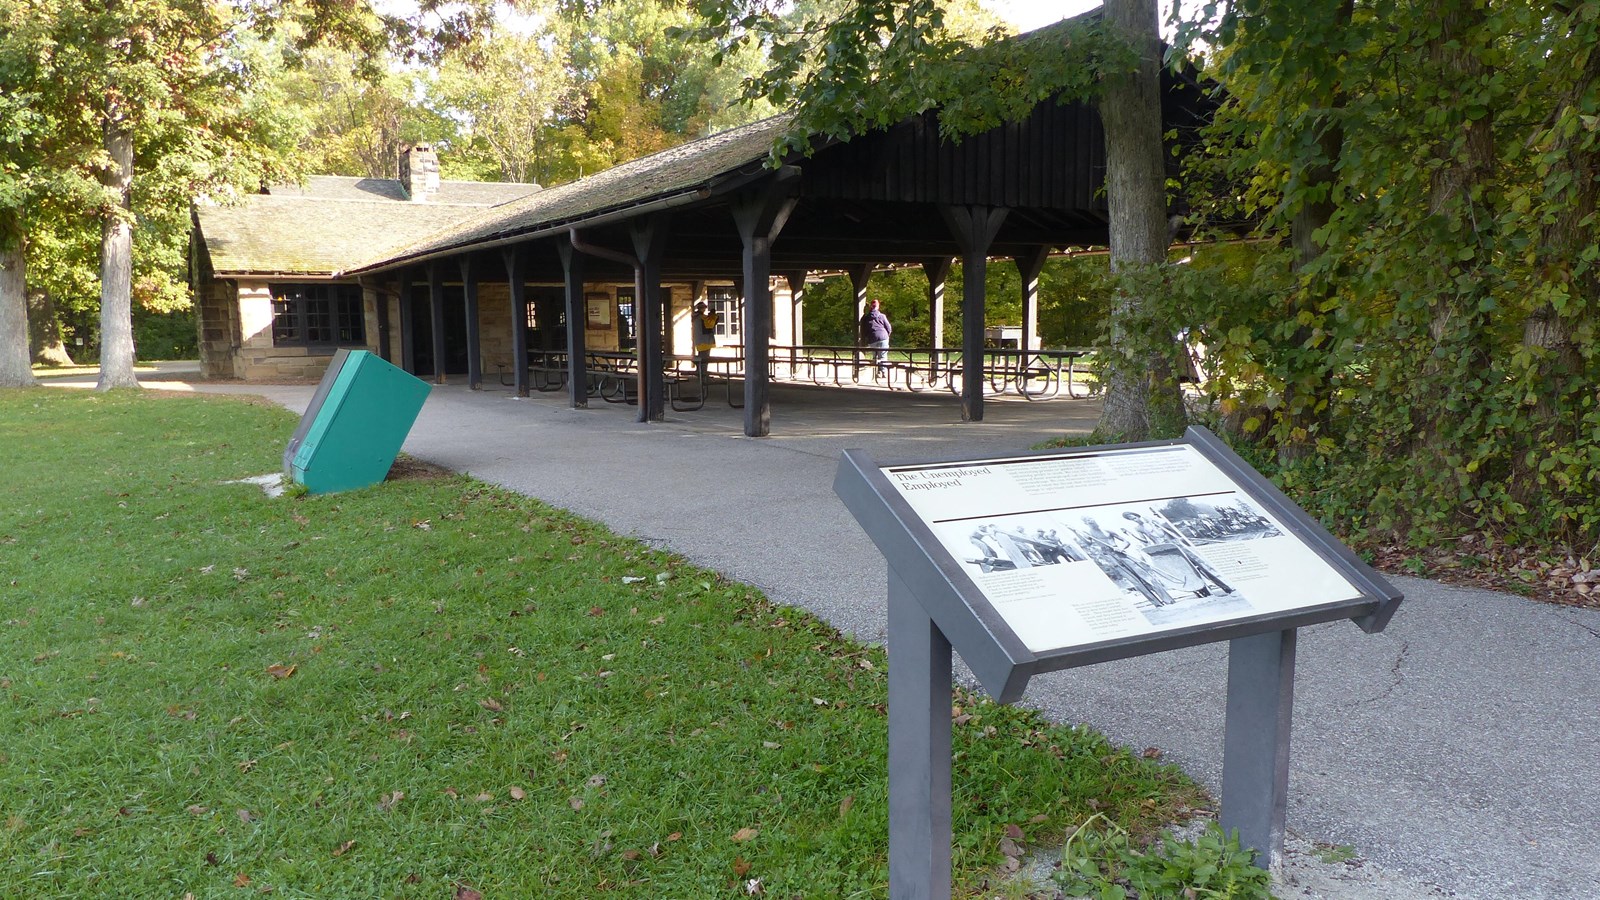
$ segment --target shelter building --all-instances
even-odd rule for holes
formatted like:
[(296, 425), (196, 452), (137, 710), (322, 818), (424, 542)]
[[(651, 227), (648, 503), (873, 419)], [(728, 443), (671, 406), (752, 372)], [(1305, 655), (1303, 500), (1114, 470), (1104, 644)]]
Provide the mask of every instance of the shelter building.
[[(813, 138), (809, 152), (768, 159), (792, 119), (783, 115), (690, 142), (560, 186), (443, 184), (419, 203), (417, 184), (313, 178), (301, 192), (276, 190), (236, 207), (202, 208), (196, 214), (195, 266), (205, 371), (216, 376), (250, 378), (313, 373), (340, 346), (363, 346), (416, 374), (440, 380), (460, 374), (476, 389), (492, 368), (524, 395), (531, 387), (562, 386), (575, 407), (587, 406), (596, 370), (626, 353), (640, 422), (661, 419), (674, 386), (673, 359), (693, 352), (688, 320), (694, 300), (706, 298), (721, 308), (731, 369), (742, 382), (746, 435), (763, 436), (771, 429), (767, 384), (776, 364), (773, 348), (803, 344), (803, 293), (808, 272), (848, 272), (861, 305), (872, 270), (883, 265), (921, 265), (929, 277), (928, 311), (936, 347), (942, 345), (944, 282), (954, 259), (963, 261), (961, 369), (962, 418), (983, 419), (984, 268), (994, 259), (1009, 259), (1021, 270), (1025, 317), (1037, 316), (1037, 275), (1052, 248), (1106, 243), (1105, 150), (1100, 117), (1090, 105), (1044, 101), (1023, 119), (956, 141), (942, 139), (934, 111), (845, 141)], [(1209, 115), (1211, 101), (1193, 80), (1168, 72), (1163, 77), (1164, 132), (1190, 135)]]

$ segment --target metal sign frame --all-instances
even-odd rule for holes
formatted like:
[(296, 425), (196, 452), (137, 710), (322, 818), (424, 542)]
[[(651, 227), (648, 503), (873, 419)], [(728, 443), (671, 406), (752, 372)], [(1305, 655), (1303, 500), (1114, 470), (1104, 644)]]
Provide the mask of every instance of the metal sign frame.
[[(835, 478), (835, 491), (887, 560), (889, 591), (890, 842), (891, 898), (948, 898), (950, 894), (950, 703), (952, 651), (959, 653), (984, 689), (1002, 704), (1017, 701), (1035, 674), (1226, 640), (1231, 641), (1221, 820), (1224, 827), (1239, 831), (1241, 844), (1269, 858), (1281, 850), (1287, 791), (1288, 744), (1297, 628), (1348, 617), (1367, 633), (1382, 632), (1403, 598), (1397, 590), (1205, 428), (1191, 426), (1182, 439), (1037, 452), (989, 460), (951, 459), (876, 463), (866, 451), (846, 450)], [(1217, 468), (1238, 493), (1266, 511), (1294, 538), (1354, 589), (1354, 598), (1046, 650), (1031, 650), (972, 577), (966, 563), (951, 552), (883, 470), (909, 466), (955, 466), (1100, 455), (1183, 444)]]

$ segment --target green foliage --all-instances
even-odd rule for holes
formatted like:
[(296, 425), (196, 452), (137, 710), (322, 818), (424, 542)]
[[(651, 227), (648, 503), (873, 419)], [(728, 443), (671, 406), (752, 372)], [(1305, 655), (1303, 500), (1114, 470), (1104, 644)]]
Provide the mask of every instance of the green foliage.
[[(0, 390), (0, 489), (10, 502), (0, 524), (0, 594), (7, 610), (0, 657), (0, 883), (25, 896), (211, 896), (271, 889), (274, 896), (443, 897), (462, 893), (546, 898), (727, 896), (756, 879), (769, 896), (885, 897), (887, 872), (885, 653), (848, 641), (803, 611), (773, 606), (752, 589), (542, 504), (460, 477), (409, 478), (343, 494), (271, 499), (239, 479), (274, 470), (294, 416), (242, 398)], [(1036, 714), (958, 694), (953, 787), (956, 878), (972, 882), (994, 869), (1009, 828), (1035, 841), (1099, 810), (1128, 830), (1155, 829), (1200, 798), (1179, 772), (1113, 745), (1087, 728), (1048, 725)]]
[(134, 337), (138, 360), (171, 360), (194, 359), (198, 354), (198, 341), (194, 312), (188, 309), (169, 312), (152, 312), (136, 307), (133, 314)]
[(767, 69), (744, 80), (746, 99), (762, 98), (797, 112), (793, 125), (779, 150), (809, 150), (812, 134), (843, 140), (938, 107), (942, 133), (951, 137), (986, 130), (1001, 121), (1020, 119), (1041, 100), (1053, 97), (1062, 102), (1094, 97), (1103, 72), (1127, 67), (1132, 59), (1121, 42), (1107, 38), (1095, 24), (1064, 25), (1034, 40), (995, 42), (1006, 33), (997, 23), (968, 8), (941, 0), (859, 0), (847, 3), (801, 3), (779, 9), (761, 0), (692, 0), (704, 24), (679, 33), (692, 40), (714, 42), (722, 59), (755, 46), (769, 47)]
[(1537, 3), (1482, 4), (1453, 0), (1345, 7), (1251, 0), (1229, 5), (1209, 37), (1217, 49), (1213, 68), (1230, 92), (1192, 182), (1228, 186), (1201, 207), (1219, 221), (1254, 215), (1264, 236), (1291, 239), (1295, 250), (1261, 250), (1252, 280), (1241, 289), (1218, 289), (1199, 321), (1216, 379), (1206, 387), (1211, 419), (1237, 443), (1257, 446), (1295, 497), (1358, 540), (1402, 541), (1425, 547), (1468, 535), (1588, 554), (1600, 547), (1600, 416), (1592, 389), (1600, 374), (1592, 339), (1600, 309), (1599, 249), (1600, 122), (1600, 3), (1589, 0), (1556, 8)]
[(1189, 900), (1196, 897), (1223, 900), (1272, 900), (1268, 872), (1253, 865), (1251, 852), (1240, 849), (1236, 835), (1226, 837), (1214, 821), (1194, 840), (1181, 842), (1163, 834), (1157, 846), (1144, 847), (1125, 830), (1096, 815), (1078, 826), (1064, 846), (1062, 866), (1054, 877), (1066, 895), (1099, 900)]

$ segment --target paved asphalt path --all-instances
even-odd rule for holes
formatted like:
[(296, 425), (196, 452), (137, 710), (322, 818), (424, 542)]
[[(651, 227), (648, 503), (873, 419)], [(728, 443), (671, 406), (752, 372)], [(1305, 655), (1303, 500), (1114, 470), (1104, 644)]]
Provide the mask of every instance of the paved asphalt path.
[[(1514, 596), (1395, 577), (1407, 597), (1386, 633), (1368, 636), (1346, 621), (1303, 629), (1299, 643), (1288, 824), (1292, 838), (1353, 848), (1369, 874), (1383, 873), (1383, 887), (1327, 896), (1600, 899), (1600, 613), (1535, 603)], [(777, 602), (806, 607), (861, 640), (882, 641), (885, 630), (885, 563), (831, 491), (841, 449), (866, 448), (880, 461), (1006, 454), (1062, 432), (1087, 432), (1099, 412), (1093, 401), (990, 402), (983, 424), (962, 424), (953, 396), (776, 386), (772, 438), (743, 438), (738, 413), (720, 402), (649, 425), (635, 423), (636, 408), (594, 401), (588, 410), (570, 410), (557, 393), (516, 400), (506, 389), (435, 388), (405, 446), (407, 453), (563, 507), (759, 587)], [(1213, 789), (1219, 789), (1226, 668), (1226, 645), (1214, 645), (1042, 676), (1024, 699), (1060, 721), (1089, 723), (1133, 748), (1155, 747)], [(217, 385), (213, 389), (262, 393), (299, 411), (312, 389)]]

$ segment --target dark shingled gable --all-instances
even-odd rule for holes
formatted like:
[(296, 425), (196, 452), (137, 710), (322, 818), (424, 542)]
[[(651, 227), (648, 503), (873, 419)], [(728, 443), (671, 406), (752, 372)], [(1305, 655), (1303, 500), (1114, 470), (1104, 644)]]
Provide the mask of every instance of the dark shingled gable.
[(793, 116), (779, 115), (643, 157), (565, 185), (547, 188), (525, 198), (493, 208), (405, 246), (376, 253), (346, 271), (363, 271), (467, 246), (538, 231), (654, 200), (709, 187), (718, 177), (748, 166), (759, 166), (770, 152), (779, 134), (787, 127)]

